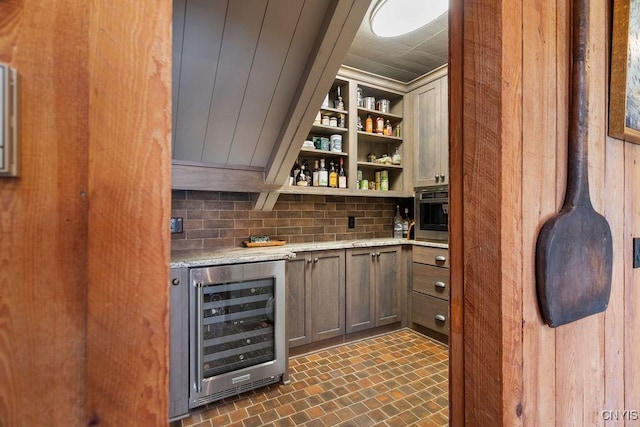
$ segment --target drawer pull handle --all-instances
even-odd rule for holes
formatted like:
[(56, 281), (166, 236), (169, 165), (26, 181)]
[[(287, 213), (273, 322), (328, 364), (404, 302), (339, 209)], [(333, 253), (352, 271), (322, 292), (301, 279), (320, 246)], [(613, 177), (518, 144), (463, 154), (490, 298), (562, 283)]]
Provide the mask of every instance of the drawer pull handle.
[(439, 255), (435, 257), (435, 261), (442, 262), (446, 261), (446, 257), (441, 255)]
[(435, 284), (436, 287), (439, 288), (443, 289), (446, 288), (446, 284), (445, 283), (440, 281), (436, 281)]
[(435, 320), (442, 322), (445, 322), (446, 319), (444, 315), (439, 314), (435, 316)]

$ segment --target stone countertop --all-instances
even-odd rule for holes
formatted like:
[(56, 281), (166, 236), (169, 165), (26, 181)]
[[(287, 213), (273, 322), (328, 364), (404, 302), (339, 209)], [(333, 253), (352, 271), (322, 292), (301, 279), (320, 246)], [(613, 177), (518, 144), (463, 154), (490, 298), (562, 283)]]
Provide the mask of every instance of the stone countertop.
[(345, 240), (341, 241), (298, 243), (279, 246), (247, 248), (240, 248), (236, 247), (220, 249), (202, 250), (172, 251), (170, 268), (189, 267), (198, 267), (229, 264), (282, 260), (295, 258), (297, 252), (339, 249), (358, 248), (380, 246), (403, 245), (424, 246), (448, 249), (448, 244), (441, 242), (429, 242), (413, 240), (388, 238), (379, 239)]

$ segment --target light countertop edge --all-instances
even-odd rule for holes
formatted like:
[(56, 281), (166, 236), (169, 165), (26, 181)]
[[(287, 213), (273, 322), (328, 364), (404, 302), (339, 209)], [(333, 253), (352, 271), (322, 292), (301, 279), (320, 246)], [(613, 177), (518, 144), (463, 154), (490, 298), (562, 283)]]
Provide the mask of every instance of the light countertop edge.
[(248, 248), (235, 247), (231, 248), (204, 250), (193, 250), (175, 251), (171, 253), (170, 268), (191, 267), (199, 267), (254, 262), (285, 260), (297, 257), (295, 253), (302, 252), (338, 249), (360, 248), (379, 246), (406, 245), (434, 247), (448, 249), (448, 243), (388, 238), (376, 239), (348, 240), (339, 241), (286, 244), (281, 246)]

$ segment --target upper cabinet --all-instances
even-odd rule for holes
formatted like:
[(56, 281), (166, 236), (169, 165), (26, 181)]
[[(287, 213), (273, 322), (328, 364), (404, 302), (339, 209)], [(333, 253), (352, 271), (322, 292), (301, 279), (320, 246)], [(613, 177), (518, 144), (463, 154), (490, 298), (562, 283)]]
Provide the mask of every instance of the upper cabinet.
[[(314, 122), (305, 140), (300, 141), (301, 149), (291, 170), (289, 179), (279, 191), (287, 193), (332, 194), (401, 197), (412, 196), (412, 141), (404, 138), (405, 86), (386, 79), (374, 77), (343, 67), (334, 82), (317, 114)], [(330, 179), (332, 168), (338, 173), (338, 182)], [(300, 178), (299, 170), (310, 177), (306, 182)], [(316, 176), (324, 176), (328, 173), (329, 179), (321, 178), (314, 180)], [(316, 175), (317, 168), (321, 171)]]
[(448, 158), (448, 78), (445, 74), (412, 91), (410, 95), (413, 105), (415, 156), (415, 163), (414, 167), (415, 175), (414, 186), (418, 187), (434, 185), (444, 185), (449, 183)]

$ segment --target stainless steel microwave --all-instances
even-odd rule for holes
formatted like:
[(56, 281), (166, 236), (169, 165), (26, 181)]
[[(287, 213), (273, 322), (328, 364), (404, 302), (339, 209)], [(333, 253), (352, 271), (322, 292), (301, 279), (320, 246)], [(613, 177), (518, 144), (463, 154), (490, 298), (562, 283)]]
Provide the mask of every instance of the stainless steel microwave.
[(438, 186), (433, 186), (416, 188), (415, 195), (415, 215), (414, 236), (416, 240), (431, 241), (448, 242), (449, 202), (449, 190), (448, 185), (442, 185)]

